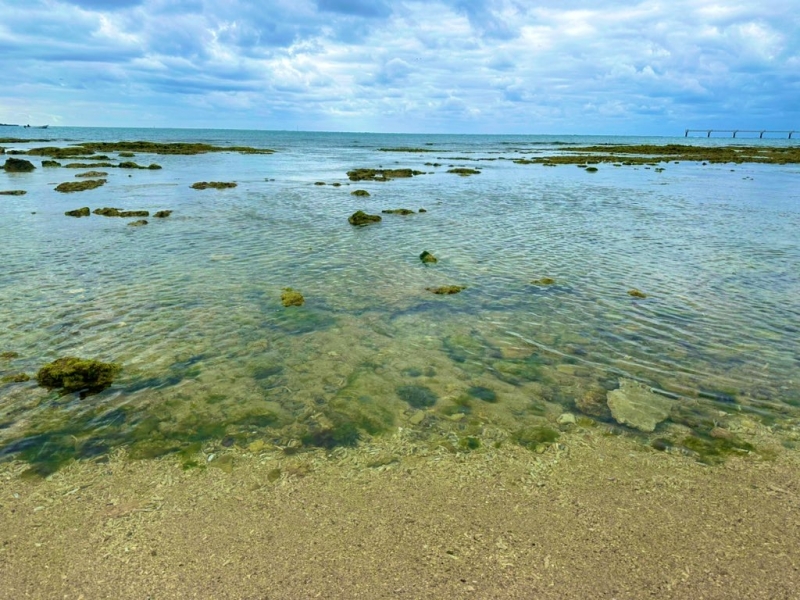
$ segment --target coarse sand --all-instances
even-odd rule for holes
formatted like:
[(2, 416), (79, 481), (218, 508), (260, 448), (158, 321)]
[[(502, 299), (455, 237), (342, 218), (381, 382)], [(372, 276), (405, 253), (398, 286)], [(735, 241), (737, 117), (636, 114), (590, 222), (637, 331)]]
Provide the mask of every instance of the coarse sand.
[(120, 451), (105, 462), (75, 462), (44, 480), (19, 477), (26, 464), (0, 464), (0, 598), (141, 599), (183, 598), (244, 599), (506, 599), (797, 599), (800, 595), (800, 460), (795, 450), (776, 450), (773, 460), (735, 457), (711, 467), (682, 455), (657, 452), (628, 437), (603, 435), (600, 430), (582, 430), (565, 435), (540, 455), (511, 444), (459, 454), (404, 441), (403, 432), (354, 448), (287, 455), (275, 448), (221, 448), (219, 453), (201, 457), (205, 465), (184, 471), (176, 458), (131, 462)]

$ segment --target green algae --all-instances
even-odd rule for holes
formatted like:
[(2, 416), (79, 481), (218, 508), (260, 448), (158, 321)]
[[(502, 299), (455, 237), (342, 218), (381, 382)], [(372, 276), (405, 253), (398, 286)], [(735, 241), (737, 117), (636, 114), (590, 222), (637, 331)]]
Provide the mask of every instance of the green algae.
[(708, 436), (691, 435), (681, 440), (677, 445), (695, 454), (698, 461), (707, 464), (718, 464), (722, 462), (731, 455), (741, 455), (750, 453), (755, 451), (755, 447), (751, 444), (741, 441), (734, 437), (721, 437), (717, 438)]
[(560, 435), (559, 431), (549, 426), (541, 425), (543, 426), (532, 426), (521, 428), (512, 434), (511, 439), (516, 443), (531, 450), (536, 450), (543, 446), (545, 447), (555, 442), (559, 439)]
[(301, 293), (296, 291), (289, 287), (283, 289), (281, 296), (281, 300), (284, 307), (295, 306), (302, 306), (304, 303), (304, 298)]
[(379, 222), (383, 219), (378, 215), (372, 215), (368, 214), (363, 211), (359, 210), (352, 214), (348, 219), (348, 221), (351, 225), (360, 227), (375, 223)]
[(37, 373), (37, 382), (40, 386), (50, 389), (62, 389), (64, 393), (88, 390), (92, 393), (96, 393), (110, 386), (123, 367), (117, 363), (106, 363), (95, 360), (72, 357), (63, 357), (44, 366)]
[(16, 373), (12, 374), (6, 375), (0, 378), (0, 382), (5, 383), (21, 383), (25, 382), (30, 381), (31, 377), (25, 373)]
[(396, 387), (395, 391), (398, 397), (402, 400), (406, 402), (411, 406), (419, 409), (432, 406), (438, 401), (438, 396), (429, 387), (420, 385), (404, 385)]
[(531, 281), (531, 284), (535, 285), (546, 286), (553, 285), (557, 282), (555, 279), (548, 277), (544, 277), (539, 279)]
[(90, 179), (76, 182), (65, 182), (56, 186), (55, 190), (62, 193), (70, 193), (89, 190), (97, 188), (105, 184), (107, 180), (103, 179)]
[(498, 401), (498, 397), (495, 391), (489, 388), (482, 386), (473, 386), (467, 389), (467, 394), (472, 397), (489, 403), (495, 403)]
[(204, 182), (197, 182), (189, 186), (193, 189), (200, 190), (210, 189), (208, 188), (220, 190), (223, 189), (235, 188), (238, 184), (234, 182), (220, 182), (216, 181), (208, 182), (202, 181)]

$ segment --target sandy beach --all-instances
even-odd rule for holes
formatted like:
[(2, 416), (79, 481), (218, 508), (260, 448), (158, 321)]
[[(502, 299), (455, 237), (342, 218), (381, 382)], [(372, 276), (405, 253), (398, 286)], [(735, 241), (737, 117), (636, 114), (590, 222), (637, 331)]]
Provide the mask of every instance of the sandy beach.
[(76, 462), (44, 480), (20, 478), (24, 463), (1, 465), (0, 485), (0, 598), (239, 598), (246, 599), (351, 598), (703, 598), (796, 598), (800, 583), (800, 461), (794, 451), (777, 450), (775, 459), (733, 458), (720, 465), (706, 466), (686, 456), (657, 452), (629, 437), (604, 435), (601, 429), (580, 429), (539, 454), (511, 445), (461, 454), (416, 444), (404, 431), (354, 449), (286, 455), (278, 451), (225, 448), (202, 468), (183, 471), (176, 460), (129, 461), (121, 453), (102, 463)]

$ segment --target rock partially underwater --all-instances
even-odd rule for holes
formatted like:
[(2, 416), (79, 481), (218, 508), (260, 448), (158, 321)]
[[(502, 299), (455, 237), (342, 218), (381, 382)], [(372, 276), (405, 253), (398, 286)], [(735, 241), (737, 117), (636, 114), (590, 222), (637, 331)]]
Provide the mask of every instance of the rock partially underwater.
[(282, 303), (284, 307), (295, 306), (302, 306), (304, 303), (304, 299), (303, 295), (299, 292), (291, 288), (285, 288), (282, 293), (281, 298)]
[(40, 386), (50, 389), (60, 389), (67, 393), (82, 391), (88, 391), (92, 393), (96, 393), (110, 386), (122, 368), (120, 364), (114, 363), (106, 363), (95, 360), (72, 357), (64, 357), (46, 365), (39, 370), (36, 376), (37, 382)]
[(15, 172), (19, 173), (24, 172), (29, 172), (33, 171), (36, 167), (29, 161), (22, 159), (8, 158), (5, 163), (3, 167), (6, 172)]
[(620, 388), (607, 393), (607, 403), (615, 420), (620, 423), (645, 432), (653, 432), (657, 425), (668, 417), (674, 402), (660, 395), (653, 393), (649, 387), (630, 379), (620, 378)]
[(353, 214), (347, 219), (349, 223), (354, 226), (365, 226), (373, 223), (379, 222), (383, 219), (378, 215), (372, 215), (368, 214), (363, 211), (359, 210)]
[(59, 184), (55, 189), (56, 191), (64, 193), (70, 193), (94, 189), (106, 184), (106, 179), (89, 179), (84, 181), (72, 182), (67, 182)]

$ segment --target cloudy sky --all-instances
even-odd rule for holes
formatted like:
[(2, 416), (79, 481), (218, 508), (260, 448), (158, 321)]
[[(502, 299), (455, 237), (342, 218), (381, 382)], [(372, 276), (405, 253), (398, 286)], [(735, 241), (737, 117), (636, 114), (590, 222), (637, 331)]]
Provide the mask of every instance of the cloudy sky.
[(571, 133), (681, 135), (685, 127), (800, 129), (800, 0), (591, 0), (0, 0), (0, 122), (84, 126), (158, 126), (386, 132)]

